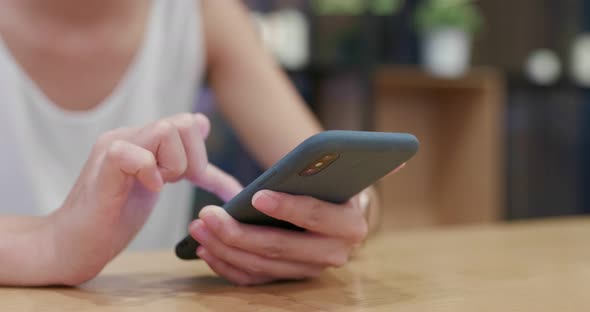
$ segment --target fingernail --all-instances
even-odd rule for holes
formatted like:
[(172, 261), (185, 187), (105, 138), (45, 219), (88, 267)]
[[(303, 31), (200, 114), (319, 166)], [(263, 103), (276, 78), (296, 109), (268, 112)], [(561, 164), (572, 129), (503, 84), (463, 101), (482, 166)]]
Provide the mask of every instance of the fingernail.
[(196, 240), (200, 242), (208, 240), (209, 234), (202, 220), (196, 220), (191, 226), (191, 232)]
[(189, 232), (191, 233), (197, 230), (197, 228), (201, 226), (203, 222), (199, 219), (195, 220), (189, 225)]
[(210, 256), (208, 252), (201, 246), (197, 249), (197, 256), (203, 260), (205, 261), (209, 261), (210, 260)]
[(270, 213), (277, 209), (279, 202), (278, 197), (275, 192), (267, 191), (260, 191), (253, 196), (252, 203), (255, 207), (261, 211), (265, 212)]
[(201, 246), (199, 246), (196, 251), (197, 256), (201, 258), (202, 258), (202, 256), (204, 253), (204, 248)]
[(220, 222), (219, 218), (214, 211), (204, 210), (199, 214), (199, 218), (210, 228), (214, 230), (218, 229), (219, 227)]
[(155, 182), (156, 180), (155, 190), (156, 192), (160, 192), (164, 186), (164, 182), (163, 178), (158, 170), (156, 170), (155, 173)]

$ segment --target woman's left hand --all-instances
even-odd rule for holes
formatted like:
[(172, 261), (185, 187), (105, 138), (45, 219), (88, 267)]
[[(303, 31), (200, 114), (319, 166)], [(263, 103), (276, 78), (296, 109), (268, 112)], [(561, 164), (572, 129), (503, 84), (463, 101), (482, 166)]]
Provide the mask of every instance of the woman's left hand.
[(253, 285), (266, 283), (277, 280), (296, 279), (303, 279), (317, 276), (328, 267), (339, 267), (347, 263), (351, 252), (364, 241), (368, 233), (368, 226), (365, 216), (365, 207), (361, 206), (358, 195), (344, 204), (338, 205), (318, 200), (312, 197), (292, 195), (265, 190), (257, 193), (252, 200), (253, 206), (260, 211), (272, 217), (292, 223), (307, 230), (303, 232), (292, 231), (277, 228), (257, 226), (240, 223), (227, 214), (221, 207), (209, 206), (202, 209), (197, 220), (190, 225), (189, 230), (193, 238), (201, 244), (197, 251), (198, 256), (205, 261), (217, 274), (238, 285)]

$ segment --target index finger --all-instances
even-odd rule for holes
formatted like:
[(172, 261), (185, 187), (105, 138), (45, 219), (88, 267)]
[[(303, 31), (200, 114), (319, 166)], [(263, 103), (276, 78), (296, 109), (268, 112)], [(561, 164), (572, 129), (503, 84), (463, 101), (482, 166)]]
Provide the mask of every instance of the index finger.
[(232, 176), (210, 163), (208, 163), (204, 169), (195, 177), (191, 181), (196, 185), (216, 195), (224, 201), (227, 202), (238, 194), (243, 188), (241, 184)]
[(202, 114), (194, 114), (187, 113), (171, 117), (166, 120), (173, 124), (178, 130), (186, 153), (187, 161), (187, 167), (183, 177), (191, 181), (198, 175), (208, 163), (208, 159), (206, 151), (205, 140), (209, 133), (210, 129), (210, 124), (208, 119)]

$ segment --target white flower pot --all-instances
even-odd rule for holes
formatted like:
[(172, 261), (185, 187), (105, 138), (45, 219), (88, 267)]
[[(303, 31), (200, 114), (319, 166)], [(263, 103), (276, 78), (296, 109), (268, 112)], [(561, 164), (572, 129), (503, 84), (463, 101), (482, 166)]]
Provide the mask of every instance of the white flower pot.
[(455, 78), (464, 74), (468, 69), (470, 61), (471, 47), (471, 38), (468, 33), (462, 30), (453, 28), (446, 28), (437, 30), (424, 34), (422, 41), (422, 63), (425, 69), (434, 75), (451, 78)]

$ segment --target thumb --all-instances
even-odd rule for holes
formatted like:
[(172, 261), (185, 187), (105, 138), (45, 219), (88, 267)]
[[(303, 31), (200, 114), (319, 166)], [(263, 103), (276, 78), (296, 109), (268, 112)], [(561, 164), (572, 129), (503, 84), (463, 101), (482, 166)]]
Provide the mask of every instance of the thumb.
[(211, 128), (211, 124), (208, 118), (204, 115), (200, 113), (196, 113), (195, 116), (196, 122), (199, 129), (201, 135), (203, 139), (207, 139), (210, 133)]

